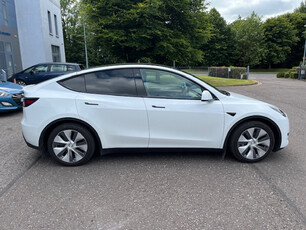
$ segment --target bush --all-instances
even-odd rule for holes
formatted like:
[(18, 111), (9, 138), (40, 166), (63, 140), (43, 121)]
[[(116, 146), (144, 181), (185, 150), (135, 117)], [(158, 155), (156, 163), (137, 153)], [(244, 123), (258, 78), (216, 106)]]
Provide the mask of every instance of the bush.
[(277, 73), (277, 78), (284, 78), (285, 76), (285, 72), (281, 72)]
[[(232, 67), (211, 67), (210, 66), (208, 75), (214, 77), (228, 78), (235, 79), (241, 79), (241, 76), (246, 75), (246, 68), (242, 67), (234, 67), (230, 66)], [(229, 68), (231, 68), (231, 71), (229, 71)]]
[(293, 79), (297, 79), (298, 77), (298, 73), (294, 72), (291, 72), (289, 76), (289, 77)]
[(285, 78), (289, 78), (290, 73), (288, 72), (287, 71), (284, 75)]

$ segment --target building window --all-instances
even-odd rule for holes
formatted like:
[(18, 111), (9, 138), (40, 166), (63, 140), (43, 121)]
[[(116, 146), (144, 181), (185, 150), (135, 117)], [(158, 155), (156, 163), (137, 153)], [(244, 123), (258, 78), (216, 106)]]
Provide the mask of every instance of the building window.
[(60, 51), (60, 47), (58, 46), (51, 45), (52, 52), (52, 56), (53, 62), (61, 62)]
[(54, 17), (55, 29), (55, 33), (57, 37), (59, 36), (58, 31), (58, 25), (57, 21), (57, 17), (54, 13)]
[(51, 15), (50, 11), (48, 11), (48, 19), (49, 27), (49, 31), (50, 35), (54, 34), (52, 32), (52, 28)]
[(2, 1), (3, 9), (4, 22), (5, 26), (8, 26), (8, 18), (7, 13), (6, 2), (4, 1)]

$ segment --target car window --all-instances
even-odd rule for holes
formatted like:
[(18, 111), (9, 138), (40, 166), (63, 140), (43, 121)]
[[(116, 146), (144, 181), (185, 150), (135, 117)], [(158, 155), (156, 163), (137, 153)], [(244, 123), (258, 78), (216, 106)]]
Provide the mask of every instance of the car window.
[(35, 67), (31, 67), (23, 71), (23, 73), (29, 73), (36, 67), (34, 66)]
[(84, 65), (80, 64), (79, 65), (79, 66), (81, 70), (85, 69)]
[(67, 66), (65, 65), (54, 64), (50, 66), (50, 72), (62, 72), (67, 71)]
[(67, 70), (65, 71), (76, 71), (76, 66), (72, 65), (68, 65), (66, 66)]
[(137, 94), (134, 77), (133, 76), (133, 69), (119, 69), (117, 70), (109, 70), (91, 73), (85, 75), (86, 89), (87, 93), (104, 94), (113, 95), (132, 96), (136, 96)]
[(145, 89), (147, 93), (147, 96), (152, 97), (164, 98), (187, 99), (201, 99), (202, 87), (195, 83), (179, 75), (169, 72), (157, 70), (147, 69), (140, 69), (141, 76), (144, 83)]
[(48, 72), (48, 65), (41, 65), (34, 67), (33, 72), (34, 73)]
[(84, 75), (80, 75), (78, 76), (66, 79), (63, 80), (58, 82), (58, 83), (67, 88), (75, 91), (82, 92), (86, 92), (85, 88), (85, 84)]

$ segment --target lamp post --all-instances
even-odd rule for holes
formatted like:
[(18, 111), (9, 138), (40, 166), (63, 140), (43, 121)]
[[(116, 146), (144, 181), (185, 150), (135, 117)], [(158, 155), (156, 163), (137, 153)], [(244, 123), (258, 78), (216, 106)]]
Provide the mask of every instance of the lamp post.
[[(305, 66), (305, 62), (306, 48), (306, 35), (305, 37), (305, 42), (304, 49), (303, 62), (302, 66), (304, 67)], [(306, 25), (303, 26), (306, 27)], [(305, 33), (305, 32), (304, 31), (304, 33)]]
[(85, 50), (86, 65), (86, 68), (88, 68), (88, 58), (87, 49), (86, 34), (85, 27), (85, 23), (83, 20), (83, 24), (84, 36)]

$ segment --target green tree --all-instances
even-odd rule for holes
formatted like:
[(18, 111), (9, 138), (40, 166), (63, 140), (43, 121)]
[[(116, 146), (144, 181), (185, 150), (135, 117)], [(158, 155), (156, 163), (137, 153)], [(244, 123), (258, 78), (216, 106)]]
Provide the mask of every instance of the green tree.
[(301, 13), (297, 12), (299, 13), (290, 13), (280, 16), (285, 18), (289, 20), (293, 27), (297, 32), (296, 36), (297, 38), (297, 42), (291, 46), (291, 51), (287, 56), (285, 62), (286, 67), (290, 67), (299, 65), (302, 60), (303, 56), (304, 47), (305, 41), (305, 29), (304, 25), (306, 24), (306, 13)]
[(289, 22), (288, 18), (281, 16), (282, 17), (272, 18), (268, 19), (264, 24), (264, 30), (267, 54), (265, 60), (268, 65), (269, 63), (269, 68), (271, 68), (271, 65), (280, 63), (285, 62), (287, 55), (291, 53), (291, 47), (297, 43), (298, 39), (296, 36), (297, 31), (295, 30), (293, 25)]
[(306, 13), (306, 1), (302, 1), (300, 5), (300, 7), (296, 8), (294, 12), (299, 13)]
[(65, 47), (66, 61), (68, 62), (85, 63), (85, 54), (84, 47), (83, 30), (82, 23), (80, 17), (78, 1), (76, 0), (60, 0), (61, 6), (62, 23), (63, 31), (63, 35)]
[(237, 47), (235, 53), (235, 63), (240, 66), (248, 66), (246, 65), (254, 66), (260, 64), (263, 59), (265, 54), (264, 45), (264, 32), (262, 22), (260, 17), (254, 11), (251, 16), (244, 19), (240, 17), (235, 21), (231, 25), (231, 29), (232, 28), (235, 34), (235, 39), (237, 43)]
[(211, 37), (209, 41), (204, 45), (202, 49), (204, 53), (204, 64), (210, 66), (227, 66), (232, 65), (233, 61), (233, 57), (236, 46), (235, 38), (234, 33), (231, 28), (217, 10), (214, 8), (209, 11), (209, 21), (212, 26)]
[(200, 0), (184, 0), (180, 1), (168, 0), (127, 0), (123, 1), (115, 0), (104, 1), (98, 0), (83, 0), (83, 8), (87, 23), (90, 24), (95, 42), (95, 47), (99, 47), (100, 52), (110, 61), (117, 62), (135, 62), (142, 60), (165, 64), (169, 64), (174, 60), (181, 64), (197, 63), (202, 61), (203, 57), (200, 47), (208, 40), (210, 33), (210, 29), (205, 11), (204, 1)]

